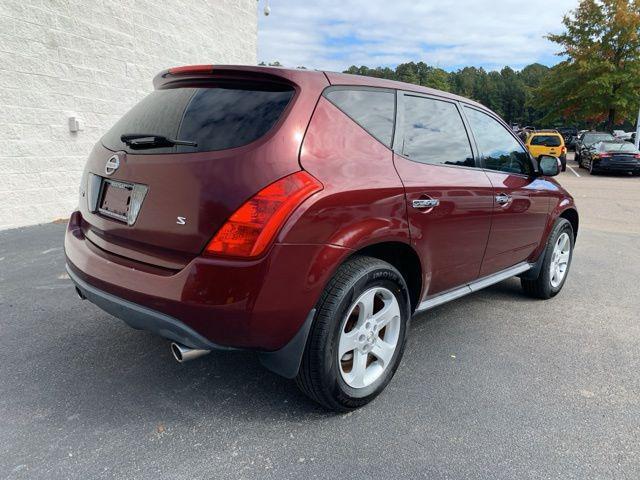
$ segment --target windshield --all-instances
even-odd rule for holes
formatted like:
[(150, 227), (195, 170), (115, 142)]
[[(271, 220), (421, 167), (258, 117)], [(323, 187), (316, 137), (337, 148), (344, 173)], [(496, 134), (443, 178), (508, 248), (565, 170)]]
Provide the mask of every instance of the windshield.
[(560, 136), (556, 135), (535, 135), (531, 140), (530, 144), (533, 145), (538, 146), (557, 147), (561, 146), (561, 141)]
[(104, 135), (102, 142), (108, 149), (132, 152), (131, 144), (125, 144), (120, 137), (130, 135), (143, 134), (182, 140), (196, 145), (176, 145), (169, 142), (160, 143), (154, 148), (146, 148), (143, 152), (135, 149), (135, 153), (172, 153), (214, 151), (242, 146), (252, 142), (265, 135), (278, 120), (294, 94), (293, 87), (270, 84), (257, 84), (237, 81), (232, 83), (226, 82), (198, 88), (170, 88), (153, 91), (130, 110)]
[(625, 152), (634, 153), (638, 151), (635, 147), (635, 145), (631, 143), (626, 142), (622, 143), (623, 142), (617, 143), (611, 143), (603, 142), (600, 148), (602, 151), (613, 152)]

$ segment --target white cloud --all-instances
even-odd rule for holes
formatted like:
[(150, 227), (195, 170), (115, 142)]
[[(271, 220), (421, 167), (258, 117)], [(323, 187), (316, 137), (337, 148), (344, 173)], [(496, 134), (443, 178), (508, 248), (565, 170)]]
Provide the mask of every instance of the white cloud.
[(467, 65), (482, 66), (491, 69), (508, 65), (517, 68), (533, 62), (553, 63), (557, 61), (553, 56), (559, 49), (543, 37), (546, 33), (560, 31), (562, 16), (577, 5), (577, 0), (537, 0), (533, 2), (518, 0), (461, 0), (457, 1), (447, 0), (422, 1), (418, 0), (333, 0), (319, 1), (297, 0), (270, 0), (271, 16), (265, 17), (259, 12), (259, 60), (267, 62), (279, 60), (283, 65), (341, 71), (353, 64), (372, 66), (385, 65), (394, 66), (402, 62), (423, 60), (430, 64), (449, 69)]

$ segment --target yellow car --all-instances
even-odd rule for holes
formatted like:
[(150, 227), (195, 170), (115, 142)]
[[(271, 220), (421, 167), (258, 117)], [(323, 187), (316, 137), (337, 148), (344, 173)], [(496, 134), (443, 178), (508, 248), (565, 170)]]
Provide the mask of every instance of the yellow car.
[(562, 135), (558, 132), (554, 130), (540, 130), (530, 133), (528, 136), (525, 144), (531, 155), (537, 158), (541, 155), (550, 155), (560, 158), (562, 165), (562, 171), (566, 171), (566, 154), (567, 150)]

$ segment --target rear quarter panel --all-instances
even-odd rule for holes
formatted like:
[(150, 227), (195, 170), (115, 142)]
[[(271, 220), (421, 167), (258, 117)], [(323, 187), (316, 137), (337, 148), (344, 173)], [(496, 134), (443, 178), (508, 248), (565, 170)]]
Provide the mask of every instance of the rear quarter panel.
[(296, 211), (279, 236), (279, 241), (285, 243), (322, 243), (357, 249), (376, 243), (387, 241), (399, 241), (410, 244), (404, 188), (394, 167), (392, 151), (374, 138), (322, 96), (316, 108), (303, 142), (300, 158), (302, 167), (323, 183), (324, 188), (305, 203), (303, 207)]

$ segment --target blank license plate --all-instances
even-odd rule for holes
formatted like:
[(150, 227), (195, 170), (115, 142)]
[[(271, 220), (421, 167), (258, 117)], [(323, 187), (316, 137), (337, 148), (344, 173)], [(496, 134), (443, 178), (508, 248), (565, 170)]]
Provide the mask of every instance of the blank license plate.
[(133, 185), (127, 183), (103, 179), (102, 194), (99, 207), (99, 211), (103, 214), (126, 222), (128, 214), (131, 198), (131, 193), (133, 189)]

